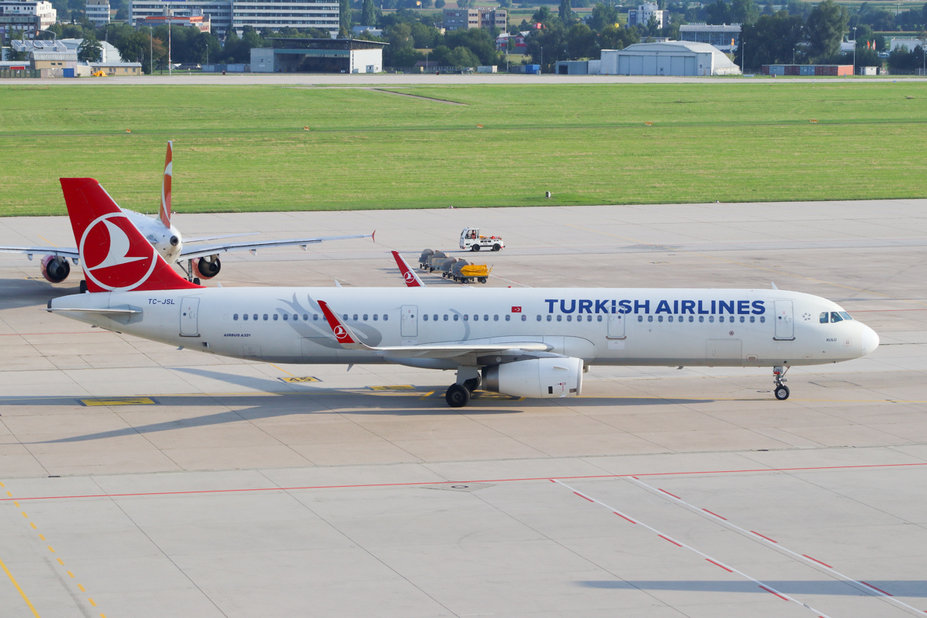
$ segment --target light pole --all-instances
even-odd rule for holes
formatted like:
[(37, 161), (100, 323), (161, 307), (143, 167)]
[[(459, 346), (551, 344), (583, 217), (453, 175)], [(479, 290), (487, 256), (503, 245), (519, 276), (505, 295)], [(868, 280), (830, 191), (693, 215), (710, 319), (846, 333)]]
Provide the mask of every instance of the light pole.
[(171, 32), (172, 10), (169, 8), (167, 14), (168, 18), (169, 36), (168, 59), (169, 76), (173, 75), (172, 74), (172, 66), (171, 49), (172, 45), (171, 38)]
[(853, 29), (853, 67), (853, 73), (855, 76), (856, 68), (856, 49), (857, 45), (856, 40), (856, 33), (857, 27), (854, 26)]

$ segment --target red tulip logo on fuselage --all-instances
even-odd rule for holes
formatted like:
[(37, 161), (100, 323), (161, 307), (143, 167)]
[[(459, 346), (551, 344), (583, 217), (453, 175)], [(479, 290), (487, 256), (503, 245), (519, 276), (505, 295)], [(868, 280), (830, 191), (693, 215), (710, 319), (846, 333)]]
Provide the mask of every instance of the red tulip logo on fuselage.
[(126, 291), (136, 288), (149, 278), (156, 264), (156, 255), (154, 247), (144, 239), (125, 215), (121, 213), (110, 213), (99, 217), (90, 223), (85, 230), (80, 241), (79, 251), (87, 277), (103, 289), (113, 291)]

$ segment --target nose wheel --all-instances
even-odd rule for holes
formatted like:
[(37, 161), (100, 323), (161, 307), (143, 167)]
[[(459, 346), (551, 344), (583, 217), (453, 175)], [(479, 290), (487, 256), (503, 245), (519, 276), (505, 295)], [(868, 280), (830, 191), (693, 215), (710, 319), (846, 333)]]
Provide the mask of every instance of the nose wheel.
[(784, 376), (787, 372), (789, 367), (775, 366), (773, 369), (774, 381), (775, 383), (774, 394), (777, 400), (787, 400), (790, 394), (790, 389), (783, 384), (786, 380)]

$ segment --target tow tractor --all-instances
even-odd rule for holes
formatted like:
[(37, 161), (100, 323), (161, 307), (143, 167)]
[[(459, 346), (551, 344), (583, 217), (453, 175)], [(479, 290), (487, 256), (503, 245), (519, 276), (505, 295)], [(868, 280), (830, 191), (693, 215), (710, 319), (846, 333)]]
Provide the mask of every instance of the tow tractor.
[(493, 235), (489, 236), (480, 235), (479, 228), (467, 227), (461, 231), (459, 245), (460, 249), (467, 249), (473, 251), (478, 251), (482, 248), (488, 248), (494, 251), (499, 251), (505, 246), (501, 236), (497, 236)]

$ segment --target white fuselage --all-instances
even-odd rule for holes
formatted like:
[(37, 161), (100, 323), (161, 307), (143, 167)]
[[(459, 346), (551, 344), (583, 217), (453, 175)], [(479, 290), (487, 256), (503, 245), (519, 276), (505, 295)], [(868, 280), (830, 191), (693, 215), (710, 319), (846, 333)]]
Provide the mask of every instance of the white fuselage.
[(152, 244), (168, 264), (174, 264), (180, 257), (183, 245), (181, 233), (172, 225), (166, 227), (159, 218), (150, 216), (130, 210), (122, 208), (122, 211), (142, 234), (150, 244)]
[[(439, 369), (457, 369), (457, 361), (417, 355), (391, 356), (389, 352), (342, 348), (336, 341), (316, 302), (323, 299), (367, 347), (407, 346), (461, 342), (473, 343), (542, 342), (553, 354), (581, 358), (585, 364), (640, 365), (783, 366), (838, 362), (860, 357), (878, 346), (878, 336), (867, 326), (851, 318), (834, 302), (809, 294), (772, 289), (462, 288), (441, 287), (419, 288), (206, 288), (194, 290), (96, 293), (61, 297), (49, 302), (52, 309), (97, 326), (171, 344), (227, 356), (285, 363), (396, 363)], [(65, 308), (135, 309), (141, 312), (130, 315), (69, 312)], [(843, 317), (833, 322), (830, 316), (842, 313)]]

